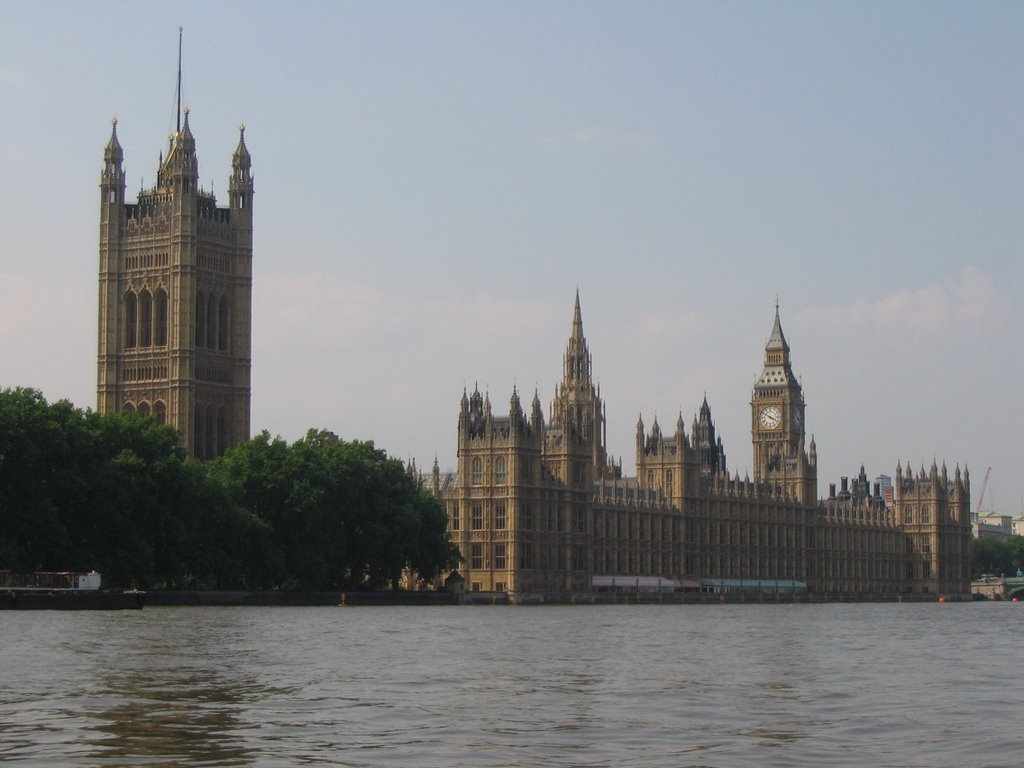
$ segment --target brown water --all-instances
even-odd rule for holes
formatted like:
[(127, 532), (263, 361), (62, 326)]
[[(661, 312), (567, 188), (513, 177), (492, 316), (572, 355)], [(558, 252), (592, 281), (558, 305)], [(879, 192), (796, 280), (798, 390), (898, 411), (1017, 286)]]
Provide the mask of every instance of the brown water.
[(1018, 766), (1024, 763), (1024, 604), (937, 604), (371, 608), (147, 608), (140, 612), (0, 612), (0, 762), (25, 765), (86, 766), (596, 766)]

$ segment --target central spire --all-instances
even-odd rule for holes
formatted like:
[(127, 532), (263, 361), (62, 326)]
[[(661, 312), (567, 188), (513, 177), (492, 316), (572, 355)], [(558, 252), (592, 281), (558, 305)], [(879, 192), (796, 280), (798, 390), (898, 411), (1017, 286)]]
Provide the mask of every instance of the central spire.
[(583, 332), (581, 312), (579, 290), (577, 287), (575, 297), (575, 302), (573, 318), (572, 337), (575, 340), (583, 341)]
[(580, 304), (579, 290), (578, 287), (576, 291), (571, 334), (564, 359), (564, 386), (571, 386), (575, 382), (590, 384), (591, 362), (586, 340), (584, 335)]
[(179, 25), (178, 29), (179, 33), (178, 67), (177, 72), (176, 106), (176, 113), (177, 117), (176, 124), (176, 133), (181, 133), (181, 116), (182, 112), (181, 95), (182, 69), (182, 45), (183, 27)]

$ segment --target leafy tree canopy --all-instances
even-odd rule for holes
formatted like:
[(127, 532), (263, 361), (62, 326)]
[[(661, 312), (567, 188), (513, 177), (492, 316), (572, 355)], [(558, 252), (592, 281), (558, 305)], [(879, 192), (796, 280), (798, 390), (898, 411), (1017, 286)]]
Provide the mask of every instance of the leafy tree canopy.
[(971, 547), (971, 570), (973, 579), (979, 578), (983, 575), (988, 574), (999, 576), (1016, 576), (1018, 569), (1024, 570), (1024, 536), (1011, 536), (1004, 539), (988, 536), (984, 536), (973, 540)]
[(107, 584), (148, 588), (305, 589), (397, 587), (403, 573), (413, 572), (426, 581), (455, 564), (458, 555), (447, 537), (445, 515), (440, 505), (399, 462), (367, 442), (345, 442), (329, 432), (313, 430), (292, 445), (265, 432), (207, 465), (184, 459), (174, 430), (137, 414), (98, 414), (77, 409), (65, 400), (50, 405), (37, 390), (20, 388), (0, 390), (0, 567), (15, 571), (99, 569)]

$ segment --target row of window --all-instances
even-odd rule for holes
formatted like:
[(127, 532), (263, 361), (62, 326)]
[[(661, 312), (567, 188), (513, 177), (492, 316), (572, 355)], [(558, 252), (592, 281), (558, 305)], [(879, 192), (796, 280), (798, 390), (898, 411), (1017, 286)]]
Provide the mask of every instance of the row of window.
[(132, 349), (139, 347), (167, 346), (168, 299), (166, 291), (160, 287), (152, 294), (147, 288), (137, 293), (131, 290), (126, 293), (124, 300), (125, 322), (125, 348)]
[(921, 505), (919, 518), (915, 521), (915, 510), (913, 506), (903, 508), (903, 516), (902, 523), (908, 525), (917, 523), (922, 524), (930, 524), (931, 520), (930, 509), (928, 505)]
[(196, 297), (195, 342), (196, 347), (226, 352), (230, 352), (230, 307), (228, 298), (225, 294), (219, 297), (198, 292)]
[(231, 272), (230, 265), (230, 261), (226, 258), (211, 256), (200, 254), (198, 258), (198, 264), (200, 268), (225, 273)]
[[(672, 470), (666, 470), (664, 474), (665, 486), (670, 492), (673, 486), (674, 476)], [(655, 474), (654, 470), (647, 470), (647, 488), (651, 489), (655, 488)]]
[[(496, 570), (506, 570), (508, 567), (507, 550), (507, 545), (503, 543), (495, 543), (493, 546), (493, 568)], [(480, 570), (484, 568), (484, 545), (479, 543), (473, 543), (470, 549), (470, 567), (474, 570)]]
[[(194, 425), (194, 457), (201, 459), (212, 459), (222, 455), (226, 452), (231, 442), (231, 435), (225, 406), (221, 405), (197, 405), (195, 410)], [(160, 399), (151, 404), (144, 400), (137, 403), (126, 403), (121, 410), (125, 413), (137, 413), (143, 416), (152, 416), (157, 424), (166, 424), (166, 405)]]
[(213, 459), (223, 455), (231, 444), (230, 428), (225, 405), (206, 405), (198, 404), (195, 409), (194, 420), (194, 456), (198, 459)]
[(122, 377), (122, 381), (127, 382), (131, 382), (153, 380), (162, 380), (168, 378), (168, 367), (165, 365), (152, 365), (148, 366), (126, 366), (123, 370)]
[(125, 266), (127, 270), (133, 270), (154, 268), (167, 266), (168, 262), (168, 253), (155, 254), (131, 255), (126, 258)]
[[(494, 482), (499, 485), (507, 483), (507, 466), (505, 457), (497, 457), (494, 462)], [(473, 485), (480, 485), (483, 481), (483, 463), (481, 458), (474, 458), (472, 462), (471, 479)]]
[(157, 424), (162, 425), (166, 423), (166, 406), (163, 401), (157, 400), (151, 405), (146, 401), (142, 401), (137, 404), (131, 403), (127, 403), (122, 407), (122, 412), (127, 413), (137, 413), (142, 416), (152, 416)]
[[(124, 298), (125, 328), (125, 348), (129, 349), (167, 346), (168, 340), (168, 296), (164, 288), (158, 288), (154, 293), (145, 288), (138, 292), (129, 289)], [(219, 297), (198, 292), (196, 300), (195, 329), (195, 347), (225, 352), (230, 352), (231, 312), (229, 298), (225, 294)]]
[[(604, 515), (594, 521), (593, 534), (599, 537), (634, 541), (677, 542), (682, 541), (684, 529), (686, 542), (726, 546), (747, 546), (773, 548), (815, 547), (813, 537), (799, 526), (781, 524), (693, 521), (682, 530), (682, 520), (642, 516)], [(489, 520), (482, 502), (470, 505), (469, 525), (471, 530), (505, 530), (511, 527), (506, 502), (496, 502), (493, 507), (493, 519)], [(541, 511), (541, 530), (562, 531), (562, 518), (557, 510), (547, 507)], [(571, 531), (581, 535), (590, 532), (587, 510), (578, 506), (572, 510)], [(535, 522), (532, 504), (522, 504), (519, 530), (533, 531)], [(451, 531), (460, 531), (462, 522), (458, 504), (453, 502), (450, 511), (449, 523)], [(827, 547), (832, 539), (827, 538), (822, 544)]]

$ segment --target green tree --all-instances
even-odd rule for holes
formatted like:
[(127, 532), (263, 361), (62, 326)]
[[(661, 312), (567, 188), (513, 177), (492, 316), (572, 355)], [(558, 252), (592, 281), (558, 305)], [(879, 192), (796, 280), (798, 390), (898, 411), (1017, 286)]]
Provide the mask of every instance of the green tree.
[(991, 574), (999, 576), (1015, 576), (1018, 569), (1024, 569), (1024, 537), (1018, 536), (1011, 536), (1004, 539), (988, 536), (983, 536), (973, 540), (971, 546), (971, 572), (972, 578), (976, 579), (985, 574)]
[(447, 535), (445, 515), (436, 499), (424, 493), (402, 464), (368, 442), (344, 442), (328, 431), (313, 430), (292, 445), (265, 432), (206, 465), (185, 459), (174, 430), (134, 414), (98, 414), (77, 409), (65, 401), (49, 405), (38, 391), (28, 389), (0, 390), (0, 567), (15, 570), (100, 570), (107, 585), (167, 588), (394, 588), (408, 569), (429, 580), (458, 559)]
[(283, 571), (280, 581), (282, 587), (306, 589), (372, 589), (397, 586), (404, 571), (410, 568), (429, 579), (454, 561), (455, 552), (447, 536), (445, 515), (436, 500), (423, 493), (403, 465), (369, 442), (346, 442), (326, 430), (313, 430), (291, 445), (265, 432), (241, 445), (210, 465), (210, 472), (242, 507), (269, 526), (273, 543), (281, 553)]

